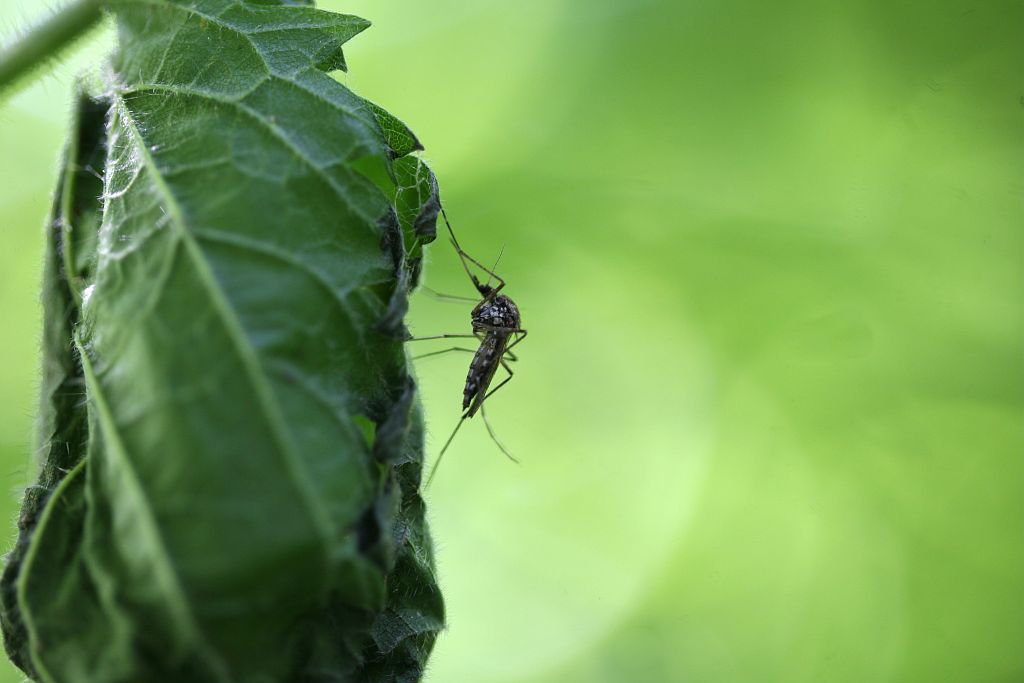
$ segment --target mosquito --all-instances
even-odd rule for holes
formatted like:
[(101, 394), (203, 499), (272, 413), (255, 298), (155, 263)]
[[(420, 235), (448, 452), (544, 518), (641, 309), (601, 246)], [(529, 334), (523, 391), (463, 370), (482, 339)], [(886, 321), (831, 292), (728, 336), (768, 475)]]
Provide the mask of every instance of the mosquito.
[[(493, 270), (497, 265), (489, 269), (462, 249), (442, 207), (441, 212), (453, 245), (468, 276), (482, 299), (436, 294), (441, 299), (470, 301), (476, 303), (471, 312), (472, 334), (449, 334), (412, 338), (406, 341), (451, 338), (476, 338), (479, 342), (479, 348), (454, 347), (420, 355), (416, 359), (457, 351), (474, 354), (469, 369), (463, 394), (462, 415), (440, 452), (428, 476), (427, 485), (432, 480), (443, 457), (465, 420), (480, 412), (490, 437), (504, 454), (512, 461), (518, 462), (497, 438), (487, 418), (483, 403), (511, 380), (514, 374), (508, 363), (518, 360), (511, 349), (527, 337), (527, 330), (522, 328), (519, 309), (509, 297), (500, 293), (507, 283)], [(482, 282), (470, 269), (470, 262), (489, 275), (487, 282)], [(508, 375), (492, 389), (489, 388), (500, 366)], [(492, 277), (498, 282), (496, 286), (489, 285)]]

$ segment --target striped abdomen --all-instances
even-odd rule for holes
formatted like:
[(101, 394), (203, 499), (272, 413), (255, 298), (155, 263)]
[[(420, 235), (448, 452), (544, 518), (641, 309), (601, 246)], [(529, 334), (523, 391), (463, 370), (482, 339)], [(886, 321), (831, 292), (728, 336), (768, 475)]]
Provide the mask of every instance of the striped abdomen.
[(473, 358), (468, 373), (464, 392), (463, 409), (471, 408), (466, 417), (472, 417), (478, 410), (499, 365), (507, 343), (508, 337), (507, 333), (492, 332), (485, 337)]

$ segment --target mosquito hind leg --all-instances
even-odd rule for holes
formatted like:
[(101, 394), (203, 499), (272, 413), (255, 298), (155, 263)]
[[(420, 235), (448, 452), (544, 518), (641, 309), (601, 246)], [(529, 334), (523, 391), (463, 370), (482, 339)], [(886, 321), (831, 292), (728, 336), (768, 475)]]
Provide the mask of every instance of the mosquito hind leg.
[(481, 414), (487, 430), (491, 438), (498, 447), (508, 459), (517, 464), (521, 464), (519, 460), (513, 456), (497, 437), (487, 417), (485, 409), (481, 404)]
[(468, 416), (464, 413), (441, 450), (430, 471), (425, 486), (429, 486), (436, 473), (437, 470), (443, 457), (453, 440), (455, 436)]
[[(427, 487), (432, 480), (445, 453), (459, 430), (466, 419), (472, 417), (478, 410), (482, 411), (484, 402), (512, 379), (514, 374), (503, 357), (499, 361), (504, 369), (509, 373), (507, 377), (481, 399), (462, 414), (459, 421), (441, 450), (430, 471), (426, 484)], [(497, 438), (485, 414), (481, 412), (488, 431), (491, 437), (506, 456), (514, 462), (520, 463), (500, 442)]]

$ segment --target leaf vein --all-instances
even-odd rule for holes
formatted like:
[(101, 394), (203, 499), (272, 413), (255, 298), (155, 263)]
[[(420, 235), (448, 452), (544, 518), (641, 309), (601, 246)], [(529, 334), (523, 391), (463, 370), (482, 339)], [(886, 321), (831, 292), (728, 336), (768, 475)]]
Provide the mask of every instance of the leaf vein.
[[(266, 27), (256, 31), (245, 31), (238, 27), (223, 20), (220, 16), (202, 12), (195, 8), (166, 3), (159, 0), (133, 0), (133, 4), (142, 4), (179, 10), (204, 18), (222, 28), (244, 37), (259, 57), (268, 73), (283, 78), (297, 87), (319, 99), (343, 111), (372, 128), (379, 127), (375, 116), (370, 111), (368, 117), (360, 116), (361, 112), (350, 109), (337, 102), (326, 97), (321, 93), (309, 88), (292, 78), (287, 74), (274, 69), (265, 56), (264, 50), (253, 41), (251, 36), (280, 29), (280, 26)], [(312, 68), (311, 70), (323, 74), (319, 69)], [(344, 86), (331, 79), (337, 85), (343, 88)]]
[(197, 278), (210, 295), (210, 299), (226, 331), (252, 387), (276, 442), (277, 450), (293, 478), (293, 482), (306, 501), (308, 511), (323, 540), (325, 570), (329, 565), (330, 559), (327, 552), (328, 542), (332, 536), (329, 518), (325, 509), (314, 494), (314, 487), (300, 464), (301, 460), (295, 452), (284, 417), (276, 403), (257, 356), (228, 300), (188, 227), (182, 208), (161, 175), (140, 132), (123, 100), (118, 94), (114, 94), (115, 106), (139, 152), (141, 162), (149, 168), (154, 189), (163, 197), (167, 211), (171, 217), (170, 224), (179, 234), (185, 247), (185, 252), (196, 266)]
[(369, 214), (346, 194), (343, 187), (326, 172), (326, 168), (335, 165), (334, 161), (324, 166), (318, 164), (290, 138), (288, 134), (273, 122), (265, 117), (258, 111), (235, 100), (218, 96), (205, 90), (165, 84), (144, 84), (123, 90), (119, 94), (122, 98), (127, 94), (143, 94), (147, 91), (164, 92), (207, 100), (237, 110), (261, 125), (281, 143), (289, 149), (299, 161), (303, 162), (326, 183), (343, 202), (368, 224), (374, 225), (379, 217)]
[(178, 576), (163, 538), (136, 471), (118, 432), (114, 419), (95, 374), (90, 358), (76, 333), (74, 342), (81, 360), (84, 378), (96, 412), (96, 416), (101, 430), (108, 438), (109, 452), (116, 457), (121, 466), (124, 477), (122, 481), (126, 483), (131, 495), (137, 502), (136, 508), (140, 514), (138, 518), (160, 560), (157, 564), (157, 580), (163, 579), (163, 587), (172, 598), (168, 600), (168, 605), (178, 621), (178, 626), (187, 631), (192, 642), (204, 653), (212, 665), (215, 660), (205, 645), (205, 639), (195, 616), (190, 608), (185, 591)]
[(357, 287), (351, 287), (340, 290), (336, 289), (324, 274), (317, 269), (281, 249), (264, 242), (217, 230), (197, 229), (193, 232), (199, 240), (209, 241), (255, 252), (278, 260), (304, 273), (321, 288), (328, 293), (339, 309), (352, 324), (354, 330), (359, 334), (361, 343), (363, 339), (362, 329), (358, 324), (358, 316), (351, 310), (345, 297), (354, 290), (369, 287), (371, 283), (364, 283)]

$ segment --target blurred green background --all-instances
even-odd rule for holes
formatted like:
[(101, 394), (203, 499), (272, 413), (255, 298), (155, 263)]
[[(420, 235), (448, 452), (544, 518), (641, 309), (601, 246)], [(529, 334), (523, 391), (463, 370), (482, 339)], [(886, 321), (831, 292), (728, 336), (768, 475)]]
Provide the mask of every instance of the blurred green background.
[[(388, 3), (355, 0), (321, 5), (367, 17), (376, 25), (350, 44), (348, 85), (405, 119), (424, 141), (460, 240), (481, 261), (497, 258), (529, 331), (514, 381), (488, 404), (493, 425), (523, 465), (508, 464), (475, 420), (458, 436), (428, 495), (451, 626), (439, 641), (428, 679), (437, 683), (937, 681), (999, 683), (1024, 682), (1024, 6), (1021, 2), (793, 2), (642, 0), (399, 0)], [(42, 227), (66, 124), (72, 76), (102, 56), (110, 36), (101, 32), (35, 84), (0, 105), (2, 249), (0, 253), (0, 467), (5, 481), (0, 510), (10, 545), (19, 493), (31, 475), (30, 436), (36, 389)], [(430, 427), (428, 451), (433, 457), (456, 421), (468, 358), (454, 353), (418, 365)], [(418, 335), (467, 329), (468, 307), (417, 297), (410, 322)], [(440, 240), (433, 248), (427, 282), (438, 290), (472, 294), (452, 251)], [(0, 0), (0, 24), (7, 33), (42, 11), (33, 0)], [(21, 680), (11, 665), (0, 663), (0, 682)]]

